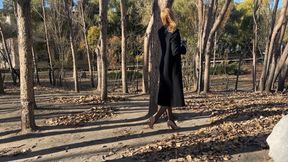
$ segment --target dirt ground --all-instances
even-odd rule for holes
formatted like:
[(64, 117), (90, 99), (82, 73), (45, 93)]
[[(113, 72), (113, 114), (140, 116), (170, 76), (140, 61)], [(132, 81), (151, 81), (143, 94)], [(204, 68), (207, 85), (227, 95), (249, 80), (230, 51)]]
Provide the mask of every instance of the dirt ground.
[[(60, 89), (55, 90), (48, 87), (35, 87), (37, 107), (39, 108), (35, 112), (36, 122), (39, 127), (39, 131), (26, 135), (19, 134), (20, 129), (19, 92), (12, 86), (6, 89), (7, 94), (0, 97), (0, 161), (85, 161), (140, 161), (136, 158), (140, 154), (134, 150), (164, 141), (169, 141), (174, 136), (192, 136), (200, 130), (216, 126), (213, 122), (213, 117), (214, 111), (202, 111), (195, 109), (200, 102), (195, 95), (186, 93), (191, 108), (176, 109), (177, 122), (181, 129), (174, 131), (169, 129), (163, 119), (156, 125), (154, 129), (149, 129), (146, 123), (147, 119), (146, 115), (148, 110), (148, 96), (139, 94), (129, 95), (124, 96), (125, 100), (121, 101), (112, 101), (104, 104), (100, 104), (103, 107), (109, 107), (114, 109), (113, 115), (102, 119), (88, 122), (78, 126), (56, 126), (48, 125), (46, 122), (52, 118), (71, 114), (75, 114), (90, 110), (93, 107), (97, 107), (99, 104), (89, 104), (73, 103), (66, 102), (62, 103), (51, 100), (51, 99), (67, 97), (72, 99), (76, 99), (82, 96), (97, 94), (96, 92), (87, 90), (76, 94), (71, 91)], [(267, 148), (250, 145), (246, 147), (240, 147), (233, 152), (227, 161), (237, 161), (244, 162), (248, 161), (255, 162), (261, 162), (270, 161)], [(154, 155), (155, 151), (147, 151), (144, 160), (150, 161), (149, 154)], [(232, 92), (226, 95), (220, 94), (224, 103), (225, 98), (231, 96)], [(176, 155), (173, 159), (178, 159), (182, 155)], [(219, 96), (216, 92), (212, 96)], [(285, 102), (281, 106), (287, 106)], [(201, 102), (205, 101), (203, 96)], [(261, 115), (254, 118), (261, 118)], [(270, 114), (271, 117), (276, 114)], [(117, 92), (113, 95), (117, 96)]]

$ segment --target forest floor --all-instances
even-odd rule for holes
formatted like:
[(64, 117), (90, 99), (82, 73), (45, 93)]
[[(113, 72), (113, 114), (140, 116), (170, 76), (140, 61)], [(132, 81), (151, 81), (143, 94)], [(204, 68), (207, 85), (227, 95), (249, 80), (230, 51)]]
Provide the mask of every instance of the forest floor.
[(39, 127), (39, 131), (26, 135), (20, 133), (19, 91), (12, 86), (8, 86), (6, 90), (7, 94), (0, 97), (0, 161), (129, 161), (205, 161), (257, 161), (261, 162), (270, 161), (266, 139), (271, 132), (273, 127), (288, 109), (288, 94), (261, 94), (248, 92), (218, 91), (204, 96), (191, 93), (185, 93), (187, 106), (183, 108), (175, 108), (177, 123), (181, 128), (175, 131), (169, 129), (162, 118), (153, 130), (147, 127), (148, 96), (139, 94), (122, 95), (114, 92), (107, 103), (103, 103), (96, 96), (96, 92), (87, 90), (77, 94), (72, 91), (41, 86), (35, 87), (37, 107), (35, 111), (36, 122)]

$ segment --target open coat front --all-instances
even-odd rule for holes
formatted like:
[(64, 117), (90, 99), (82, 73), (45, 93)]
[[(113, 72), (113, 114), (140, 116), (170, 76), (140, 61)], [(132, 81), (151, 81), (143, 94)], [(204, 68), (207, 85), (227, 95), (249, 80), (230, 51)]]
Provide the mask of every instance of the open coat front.
[(180, 34), (178, 29), (172, 33), (168, 32), (167, 28), (163, 26), (158, 32), (162, 52), (160, 66), (160, 79), (159, 88), (158, 101), (158, 105), (164, 106), (179, 107), (185, 106), (183, 90), (182, 76), (181, 65), (181, 54), (186, 54), (186, 49), (181, 43), (181, 39)]

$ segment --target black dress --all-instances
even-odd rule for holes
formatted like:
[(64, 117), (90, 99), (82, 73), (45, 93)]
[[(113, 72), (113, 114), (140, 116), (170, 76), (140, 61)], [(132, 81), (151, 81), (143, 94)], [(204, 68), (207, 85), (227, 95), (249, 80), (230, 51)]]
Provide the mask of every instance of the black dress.
[(183, 90), (182, 76), (181, 65), (181, 54), (186, 54), (186, 48), (181, 43), (181, 39), (180, 34), (178, 29), (172, 33), (168, 32), (167, 28), (163, 26), (158, 32), (159, 39), (161, 44), (161, 48), (162, 52), (160, 66), (160, 78), (158, 98), (158, 105), (164, 106), (177, 107), (181, 107), (185, 106)]

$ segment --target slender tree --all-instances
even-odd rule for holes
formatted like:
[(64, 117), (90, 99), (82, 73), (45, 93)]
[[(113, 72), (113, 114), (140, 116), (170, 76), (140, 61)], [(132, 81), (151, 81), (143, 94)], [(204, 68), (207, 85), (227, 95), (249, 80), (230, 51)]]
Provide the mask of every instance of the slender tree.
[[(288, 70), (288, 60), (286, 57), (286, 60), (283, 66), (282, 67), (281, 71), (279, 75), (278, 84), (277, 91), (281, 91), (280, 92), (284, 91), (285, 86), (285, 82)], [(275, 76), (277, 76), (277, 73), (275, 73)], [(282, 56), (284, 53), (283, 51), (283, 53)], [(277, 65), (278, 67), (278, 64)], [(277, 68), (276, 69), (277, 71)]]
[(5, 57), (7, 60), (7, 62), (9, 66), (9, 68), (13, 82), (14, 85), (18, 84), (17, 83), (17, 77), (18, 75), (12, 64), (10, 52), (9, 52), (7, 44), (5, 35), (4, 34), (2, 25), (0, 22), (0, 34), (2, 42), (3, 48), (4, 46), (4, 52), (6, 56)]
[[(209, 91), (210, 77), (210, 62), (211, 48), (213, 44), (213, 39), (214, 41), (215, 34), (219, 28), (224, 19), (225, 15), (226, 15), (231, 2), (231, 0), (226, 0), (219, 14), (216, 19), (216, 8), (214, 3), (216, 3), (217, 5), (218, 1), (216, 0), (211, 0), (211, 7), (208, 8), (207, 21), (205, 24), (205, 31), (204, 36), (202, 39), (202, 43), (203, 47), (202, 49), (205, 54), (205, 62), (204, 81), (204, 93), (206, 93)], [(209, 17), (213, 18), (211, 19), (213, 20), (209, 20)], [(211, 11), (209, 11), (209, 10), (213, 10)]]
[(258, 25), (258, 17), (259, 17), (257, 13), (257, 12), (259, 9), (261, 1), (257, 0), (253, 0), (253, 23), (254, 21), (253, 28), (254, 35), (253, 40), (253, 49), (252, 53), (253, 57), (252, 70), (252, 82), (253, 88), (252, 86), (253, 91), (254, 91), (258, 90), (256, 88), (256, 64), (258, 44), (258, 30), (259, 32)]
[(74, 88), (75, 92), (79, 92), (80, 91), (79, 88), (78, 76), (77, 67), (76, 56), (74, 44), (74, 36), (73, 25), (71, 11), (72, 4), (71, 6), (72, 1), (70, 0), (65, 0), (65, 8), (67, 13), (67, 17), (69, 33), (69, 39), (71, 51), (73, 63), (73, 72), (74, 84)]
[(193, 80), (195, 80), (194, 87), (198, 94), (200, 94), (201, 90), (203, 89), (202, 74), (202, 63), (203, 55), (202, 50), (203, 46), (202, 45), (202, 41), (204, 26), (204, 12), (203, 14), (204, 9), (204, 5), (202, 0), (198, 0), (197, 5), (198, 3), (198, 36), (197, 49), (197, 53), (194, 57), (195, 65), (195, 70), (194, 68), (196, 78)]
[(269, 61), (268, 63), (269, 58), (268, 53), (269, 53), (269, 49), (272, 37), (272, 35), (275, 25), (277, 12), (279, 1), (280, 0), (274, 0), (274, 7), (271, 16), (271, 21), (268, 36), (266, 42), (265, 52), (263, 64), (260, 80), (259, 85), (259, 89), (262, 93), (265, 89), (265, 87), (268, 71)]
[(49, 60), (49, 76), (50, 84), (54, 86), (56, 85), (54, 70), (54, 66), (53, 59), (51, 52), (51, 49), (49, 40), (49, 36), (47, 24), (46, 13), (45, 4), (46, 6), (45, 0), (42, 0), (41, 7), (42, 5), (42, 16), (44, 25), (45, 37), (47, 52)]
[(279, 53), (281, 46), (279, 43), (283, 42), (282, 41), (281, 39), (283, 38), (280, 33), (282, 28), (286, 23), (286, 15), (288, 7), (288, 1), (283, 1), (283, 5), (278, 19), (276, 24), (276, 14), (275, 10), (277, 11), (279, 0), (275, 0), (275, 3), (272, 19), (271, 27), (269, 37), (267, 41), (264, 60), (263, 67), (260, 80), (260, 86), (259, 84), (260, 90), (262, 93), (264, 90), (268, 93), (271, 89), (273, 84), (273, 79), (275, 74), (276, 64), (278, 57), (277, 53)]
[(96, 55), (97, 59), (96, 57), (97, 61), (96, 60), (97, 64), (97, 77), (98, 75), (97, 80), (97, 91), (101, 92), (102, 82), (102, 71), (101, 67), (102, 69), (101, 54), (100, 50), (101, 46), (101, 42), (99, 37), (95, 50)]
[(31, 50), (32, 50), (33, 64), (34, 70), (35, 80), (36, 84), (40, 85), (40, 80), (39, 76), (38, 67), (37, 57), (35, 53), (33, 45), (32, 44)]
[(33, 85), (33, 62), (32, 57), (33, 59), (31, 48), (31, 22), (31, 12), (30, 14), (31, 6), (31, 0), (16, 0), (17, 6), (17, 13), (18, 35), (18, 46), (19, 50), (20, 72), (20, 89), (21, 111), (21, 129), (23, 133), (28, 133), (35, 130), (36, 126), (34, 116), (34, 110), (36, 107)]
[(108, 4), (109, 0), (99, 0), (99, 4), (100, 22), (100, 37), (101, 45), (100, 49), (101, 61), (101, 98), (102, 100), (106, 100), (108, 95), (107, 80), (107, 70), (108, 72), (107, 65), (107, 16)]
[(4, 77), (2, 77), (2, 73), (0, 69), (0, 94), (4, 94), (5, 93), (4, 88)]
[(149, 69), (149, 53), (151, 45), (151, 36), (153, 21), (153, 17), (151, 17), (145, 33), (144, 42), (144, 52), (143, 65), (143, 69), (142, 86), (142, 93), (146, 94), (148, 91), (148, 86), (149, 72), (148, 67)]
[(87, 36), (87, 30), (85, 18), (84, 9), (84, 1), (82, 0), (80, 3), (80, 11), (81, 15), (82, 27), (85, 44), (85, 46), (87, 57), (88, 65), (90, 77), (91, 85), (93, 87), (95, 87), (94, 78), (94, 76), (92, 68), (91, 54), (90, 53), (88, 41)]
[(127, 44), (127, 30), (126, 32), (127, 24), (127, 18), (126, 20), (127, 14), (126, 8), (127, 6), (127, 1), (125, 0), (120, 0), (121, 18), (121, 23), (122, 37), (121, 50), (122, 62), (121, 60), (122, 66), (122, 92), (125, 93), (123, 94), (128, 93), (127, 80), (127, 67), (126, 62)]

